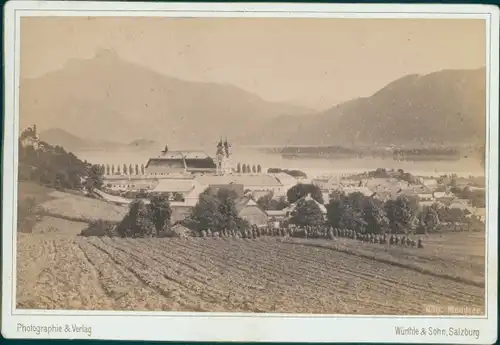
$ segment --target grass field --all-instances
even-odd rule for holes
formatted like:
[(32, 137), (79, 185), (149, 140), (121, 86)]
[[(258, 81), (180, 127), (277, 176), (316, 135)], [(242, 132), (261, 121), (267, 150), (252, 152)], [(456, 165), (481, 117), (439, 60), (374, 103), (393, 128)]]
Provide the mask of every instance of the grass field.
[[(450, 279), (434, 274), (425, 273), (369, 258), (317, 246), (282, 242), (273, 237), (254, 240), (188, 238), (190, 239), (127, 239), (19, 234), (17, 264), (17, 308), (128, 310), (273, 312), (346, 314), (424, 314), (425, 304), (435, 304), (484, 308), (484, 288), (476, 284)], [(430, 255), (429, 260), (440, 261)]]
[(363, 242), (343, 238), (339, 238), (334, 241), (318, 240), (291, 239), (289, 242), (334, 250), (394, 265), (424, 273), (442, 277), (473, 285), (484, 287), (485, 249), (485, 241), (484, 232), (452, 232), (454, 233), (436, 234), (422, 237), (425, 245), (423, 249), (400, 246), (383, 245)]
[(25, 198), (33, 198), (38, 206), (37, 209), (37, 214), (51, 218), (59, 218), (74, 222), (83, 222), (87, 223), (93, 220), (102, 219), (117, 222), (123, 219), (128, 210), (126, 207), (117, 205), (110, 204), (104, 201), (89, 198), (75, 193), (61, 192), (32, 183), (28, 182), (23, 182), (19, 184), (18, 197), (21, 200)]

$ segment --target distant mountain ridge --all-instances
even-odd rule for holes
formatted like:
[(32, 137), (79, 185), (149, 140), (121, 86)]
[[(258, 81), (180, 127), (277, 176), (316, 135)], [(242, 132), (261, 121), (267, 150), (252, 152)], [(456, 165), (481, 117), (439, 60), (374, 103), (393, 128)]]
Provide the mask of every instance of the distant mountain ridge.
[(66, 150), (72, 152), (80, 150), (91, 149), (113, 149), (125, 146), (125, 144), (100, 140), (84, 139), (77, 136), (69, 132), (59, 128), (51, 128), (46, 130), (39, 133), (39, 139), (53, 146), (61, 146)]
[(447, 144), (484, 144), (486, 121), (486, 74), (484, 68), (472, 70), (444, 70), (425, 75), (407, 75), (389, 84), (371, 96), (348, 101), (321, 112), (277, 102), (268, 102), (256, 95), (232, 86), (212, 83), (190, 82), (166, 76), (122, 59), (112, 51), (102, 50), (93, 59), (69, 61), (64, 68), (34, 79), (21, 80), (20, 120), (22, 128), (35, 123), (41, 131), (56, 127), (83, 139), (85, 143), (72, 142), (71, 138), (64, 139), (61, 134), (57, 140), (75, 146), (103, 145), (110, 148), (116, 143), (131, 143), (138, 138), (145, 138), (139, 146), (148, 145), (146, 141), (177, 147), (194, 147), (214, 143), (222, 136), (227, 136), (234, 144), (261, 145), (338, 145), (347, 146)]
[(270, 120), (259, 132), (253, 133), (241, 139), (255, 144), (322, 145), (392, 145), (457, 144), (470, 143), (484, 146), (486, 121), (486, 79), (485, 68), (472, 70), (445, 70), (422, 76), (418, 75), (408, 75), (389, 84), (371, 96), (345, 102), (318, 114), (306, 117), (284, 116)]
[(261, 125), (274, 117), (288, 115), (308, 114), (312, 110), (276, 102), (267, 102), (258, 96), (233, 86), (210, 83), (190, 82), (166, 76), (136, 64), (124, 60), (112, 51), (102, 50), (92, 59), (69, 61), (63, 68), (34, 79), (22, 79), (20, 87), (20, 121), (23, 128), (36, 122), (41, 130), (57, 127), (70, 132), (82, 138), (103, 139), (113, 142), (129, 142), (137, 137), (175, 145), (190, 146), (217, 141), (222, 134), (231, 137), (241, 136), (249, 130), (257, 131)]

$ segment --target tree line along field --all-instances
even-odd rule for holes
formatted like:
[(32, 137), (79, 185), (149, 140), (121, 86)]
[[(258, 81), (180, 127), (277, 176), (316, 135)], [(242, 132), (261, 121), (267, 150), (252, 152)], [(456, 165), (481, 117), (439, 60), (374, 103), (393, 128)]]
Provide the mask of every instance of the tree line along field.
[[(83, 237), (56, 235), (19, 233), (18, 238), (17, 261), (17, 307), (23, 309), (59, 309), (205, 311), (314, 313), (329, 314), (425, 314), (425, 304), (435, 304), (484, 308), (484, 248), (480, 249), (481, 237), (475, 239), (477, 252), (470, 255), (474, 264), (465, 271), (459, 266), (457, 272), (461, 272), (466, 276), (450, 279), (432, 271), (420, 272), (416, 267), (397, 265), (380, 259), (369, 244), (362, 246), (363, 252), (346, 240), (339, 244), (351, 248), (350, 252), (320, 246), (312, 241), (308, 245), (288, 242), (274, 238), (245, 239), (201, 238), (151, 238), (147, 239)], [(419, 254), (440, 269), (448, 267), (452, 269), (457, 261), (452, 242), (441, 254), (431, 245)], [(403, 259), (412, 255), (410, 248), (403, 248), (400, 253), (390, 252), (394, 257)], [(483, 284), (471, 280), (480, 279), (483, 271)], [(483, 266), (479, 265), (482, 251)]]

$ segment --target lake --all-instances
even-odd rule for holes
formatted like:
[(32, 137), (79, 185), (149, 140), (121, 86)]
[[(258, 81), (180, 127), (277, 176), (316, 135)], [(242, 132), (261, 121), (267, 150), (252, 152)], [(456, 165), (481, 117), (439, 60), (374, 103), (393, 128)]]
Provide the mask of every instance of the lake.
[[(308, 158), (286, 159), (279, 154), (263, 152), (257, 149), (245, 147), (232, 147), (232, 163), (234, 167), (238, 163), (253, 165), (260, 164), (264, 171), (271, 167), (302, 170), (307, 173), (310, 178), (321, 175), (337, 175), (362, 172), (379, 168), (394, 169), (402, 169), (415, 175), (426, 176), (434, 176), (454, 173), (460, 176), (484, 176), (484, 170), (481, 166), (480, 160), (473, 157), (463, 158), (459, 160), (427, 161), (397, 161), (391, 158), (373, 158), (365, 157), (361, 158), (325, 159)], [(149, 158), (158, 156), (159, 151), (154, 149), (141, 149), (131, 148), (108, 151), (88, 150), (74, 152), (81, 159), (96, 164), (128, 164), (146, 164)], [(213, 157), (215, 150), (205, 149), (203, 150)]]

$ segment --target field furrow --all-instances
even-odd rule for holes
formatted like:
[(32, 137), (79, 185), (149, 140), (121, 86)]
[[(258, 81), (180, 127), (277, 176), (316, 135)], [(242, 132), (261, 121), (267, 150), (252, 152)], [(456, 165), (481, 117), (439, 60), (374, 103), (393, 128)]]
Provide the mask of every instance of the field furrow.
[[(290, 243), (272, 237), (255, 239), (199, 238), (178, 239), (174, 238), (130, 239), (117, 238), (20, 236), (18, 240), (17, 267), (17, 305), (21, 308), (127, 310), (271, 312), (338, 314), (384, 314), (393, 315), (425, 313), (425, 305), (434, 304), (480, 308), (484, 308), (484, 288), (431, 274), (427, 274), (365, 257), (310, 243)], [(439, 263), (441, 268), (454, 263), (454, 258)], [(429, 253), (429, 262), (435, 260), (436, 250)], [(427, 260), (422, 252), (422, 262)]]

